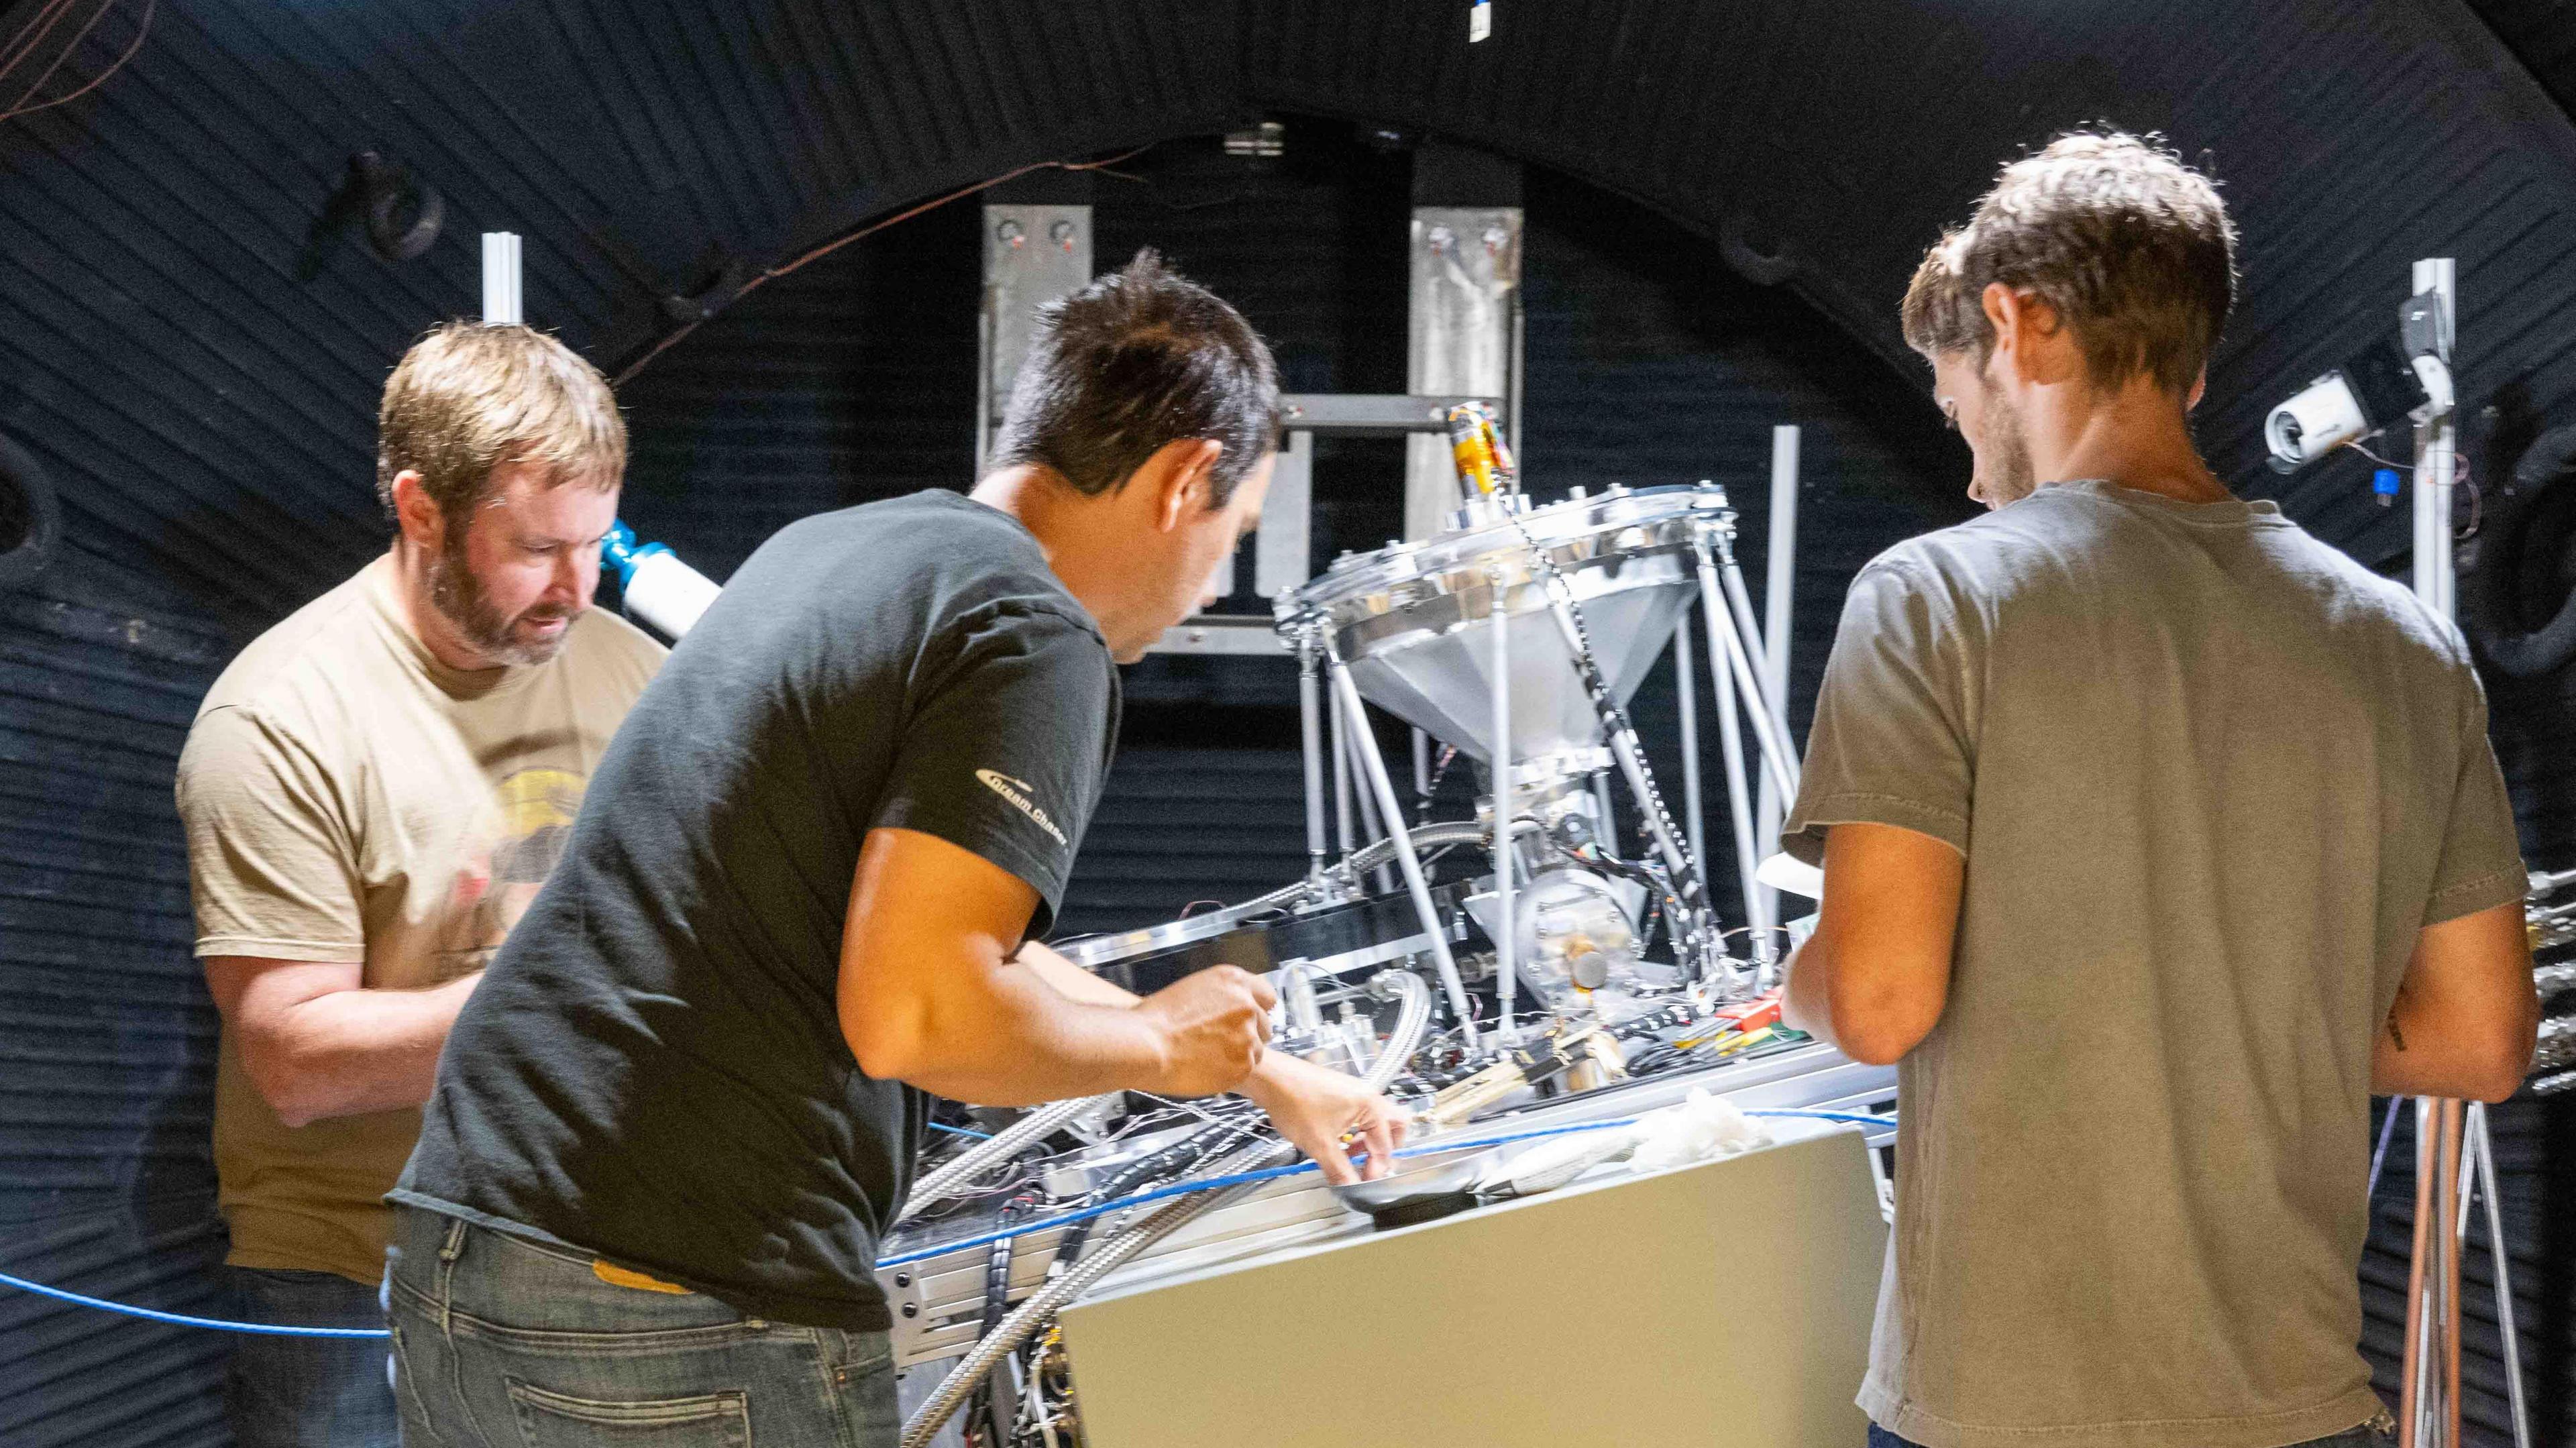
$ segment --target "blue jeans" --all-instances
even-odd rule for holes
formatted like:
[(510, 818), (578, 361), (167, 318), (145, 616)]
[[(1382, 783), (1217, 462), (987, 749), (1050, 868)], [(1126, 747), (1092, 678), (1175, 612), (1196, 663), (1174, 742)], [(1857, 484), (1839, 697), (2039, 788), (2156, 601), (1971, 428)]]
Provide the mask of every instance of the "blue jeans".
[[(227, 1415), (240, 1448), (396, 1448), (398, 1418), (388, 1376), (386, 1344), (379, 1340), (239, 1334), (225, 1382)], [(224, 1271), (239, 1320), (280, 1325), (382, 1328), (378, 1289), (327, 1272), (227, 1267)]]
[[(2297, 1445), (2291, 1448), (2393, 1448), (2397, 1440), (2393, 1432), (2383, 1432), (2370, 1424), (2343, 1433)], [(1872, 1423), (1868, 1431), (1868, 1448), (1919, 1448), (1909, 1441)]]
[(404, 1448), (746, 1448), (751, 1443), (820, 1448), (887, 1448), (901, 1435), (888, 1334), (773, 1323), (750, 1317), (704, 1295), (614, 1285), (595, 1275), (591, 1256), (483, 1228), (433, 1212), (397, 1206), (388, 1290)]

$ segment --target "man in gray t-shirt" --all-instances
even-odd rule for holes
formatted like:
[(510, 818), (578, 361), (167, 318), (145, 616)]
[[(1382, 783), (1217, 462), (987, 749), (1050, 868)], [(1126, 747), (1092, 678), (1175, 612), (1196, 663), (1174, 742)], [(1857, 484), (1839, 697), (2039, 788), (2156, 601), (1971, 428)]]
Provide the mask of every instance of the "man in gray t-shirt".
[(1791, 1017), (1864, 1060), (1900, 1062), (1898, 1214), (1862, 1403), (1877, 1441), (1959, 1448), (2268, 1448), (2314, 1441), (2376, 1443), (2384, 1415), (2357, 1347), (2371, 1092), (2502, 1097), (2521, 1080), (2537, 1016), (2519, 915), (2526, 880), (2476, 678), (2457, 631), (2263, 502), (2238, 501), (2199, 463), (2183, 421), (2232, 289), (2232, 233), (2207, 181), (2134, 137), (2076, 135), (2008, 168), (1969, 226), (1933, 249), (1906, 300), (1907, 338), (1933, 359), (1939, 398), (1971, 443), (1989, 516), (1891, 548), (1855, 579), (1825, 680), (1784, 846), (1827, 873), (1821, 925), (1791, 967)]

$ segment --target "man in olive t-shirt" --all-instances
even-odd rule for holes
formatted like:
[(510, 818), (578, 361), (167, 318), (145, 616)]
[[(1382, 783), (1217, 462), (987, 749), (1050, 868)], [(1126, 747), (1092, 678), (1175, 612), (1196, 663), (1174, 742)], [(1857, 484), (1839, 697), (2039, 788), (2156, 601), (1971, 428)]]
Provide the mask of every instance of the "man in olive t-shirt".
[(2198, 461), (2184, 419), (2232, 290), (2232, 231), (2208, 181), (2133, 137), (2077, 134), (2008, 169), (1969, 227), (1932, 249), (1905, 302), (1907, 338), (1933, 359), (1937, 397), (1971, 444), (1986, 517), (1897, 545), (1855, 579), (1828, 666), (1784, 847), (1826, 871), (1821, 921), (1790, 969), (1790, 1017), (1860, 1059), (1900, 1066), (1897, 1216), (1861, 1402), (1876, 1442), (1944, 1448), (2245, 1448), (2383, 1442), (2386, 1418), (2358, 1349), (2370, 1093), (2504, 1096), (2528, 1064), (2537, 1012), (2519, 914), (2526, 880), (2477, 682), (2458, 631), (2264, 503), (2239, 501)]
[[(294, 1326), (375, 1326), (390, 1212), (382, 1201), (412, 1148), (441, 1040), (481, 970), (559, 856), (593, 768), (665, 651), (623, 620), (588, 608), (624, 462), (624, 427), (599, 376), (558, 342), (524, 328), (454, 325), (421, 340), (394, 373), (384, 397), (381, 487), (401, 529), (391, 551), (262, 635), (229, 666), (202, 704), (180, 762), (176, 793), (188, 836), (199, 953), (222, 1016), (213, 1140), (238, 1313)], [(236, 1436), (243, 1444), (392, 1445), (397, 1429), (382, 1346), (349, 1340), (262, 1336), (239, 1339), (227, 1394)]]

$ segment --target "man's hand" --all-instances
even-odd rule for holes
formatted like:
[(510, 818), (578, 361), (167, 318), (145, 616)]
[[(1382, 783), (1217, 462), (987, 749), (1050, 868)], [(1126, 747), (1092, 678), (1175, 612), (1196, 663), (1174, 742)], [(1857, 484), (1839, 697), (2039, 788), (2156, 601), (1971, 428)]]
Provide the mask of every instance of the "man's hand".
[(1222, 965), (1193, 973), (1142, 1000), (1133, 1008), (1151, 1022), (1163, 1047), (1163, 1067), (1151, 1090), (1169, 1095), (1198, 1096), (1227, 1091), (1242, 1085), (1262, 1062), (1269, 1033), (1269, 1014), (1278, 1001), (1274, 990), (1264, 981), (1234, 966)]
[[(1340, 1184), (1388, 1176), (1410, 1125), (1408, 1116), (1384, 1096), (1370, 1090), (1357, 1078), (1274, 1051), (1264, 1053), (1259, 1067), (1242, 1086), (1242, 1093), (1261, 1107), (1280, 1132), (1317, 1162), (1328, 1182)], [(1350, 1164), (1345, 1141), (1354, 1137), (1366, 1148), (1365, 1174)]]

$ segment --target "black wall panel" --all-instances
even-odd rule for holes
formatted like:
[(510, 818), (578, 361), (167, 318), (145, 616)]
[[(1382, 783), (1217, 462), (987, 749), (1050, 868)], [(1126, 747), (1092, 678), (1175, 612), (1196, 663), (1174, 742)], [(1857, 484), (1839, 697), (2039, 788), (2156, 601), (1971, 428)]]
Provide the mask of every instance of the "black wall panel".
[[(1805, 698), (1850, 570), (1890, 539), (1957, 516), (1964, 455), (1938, 433), (1891, 318), (1907, 268), (2012, 150), (2089, 117), (2162, 127), (2225, 178), (2245, 234), (2246, 292), (2199, 423), (2214, 463), (2374, 565), (2404, 566), (2406, 522), (2367, 501), (2367, 465), (2348, 457), (2283, 481), (2257, 469), (2259, 410), (2389, 325), (2413, 256), (2461, 259), (2463, 397), (2571, 422), (2576, 29), (2557, 8), (2522, 2), (1965, 5), (1946, 0), (1711, 6), (1688, 0), (1499, 1), (1496, 38), (1472, 48), (1450, 0), (1354, 6), (1291, 0), (684, 5), (665, 0), (416, 0), (398, 5), (162, 0), (133, 64), (74, 105), (0, 124), (0, 428), (35, 452), (64, 490), (71, 545), (51, 572), (0, 602), (0, 1267), (169, 1308), (212, 1309), (204, 1120), (214, 1024), (196, 980), (168, 772), (195, 702), (232, 650), (382, 546), (370, 475), (374, 393), (410, 335), (476, 303), (477, 230), (525, 234), (529, 311), (609, 366), (631, 362), (682, 324), (674, 293), (713, 299), (852, 226), (1019, 167), (1169, 142), (1096, 179), (1103, 263), (1149, 240), (1247, 307), (1298, 388), (1380, 391), (1400, 385), (1402, 159), (1357, 147), (1337, 125), (1296, 125), (1285, 165), (1246, 180), (1201, 137), (1264, 112), (1440, 134), (1530, 161), (1528, 470), (1537, 489), (1719, 478), (1736, 488), (1757, 570), (1769, 423), (1807, 426), (1797, 650)], [(755, 290), (657, 359), (624, 393), (638, 432), (629, 516), (720, 574), (789, 517), (963, 476), (970, 463), (976, 206), (969, 198)], [(1128, 753), (1086, 855), (1071, 920), (1128, 924), (1294, 874), (1301, 851), (1284, 666), (1169, 661), (1132, 671)], [(210, 1389), (223, 1341), (0, 1294), (0, 1444), (218, 1443)], [(2543, 1442), (2569, 1442), (2576, 1283), (2570, 1112), (2520, 1102), (2497, 1114)], [(2496, 732), (2535, 864), (2576, 858), (2576, 778), (2565, 743), (2576, 676), (2494, 683)], [(354, 150), (376, 148), (446, 193), (448, 233), (420, 262), (386, 264), (324, 219)], [(1326, 458), (1331, 546), (1372, 546), (1389, 531), (1390, 450), (1346, 447)], [(2390, 1271), (2402, 1275), (2404, 1178), (2393, 1169), (2369, 1261), (2374, 1349), (2387, 1353)], [(1636, 710), (1671, 778), (1671, 698), (1657, 681)], [(1792, 274), (1783, 290), (1743, 283), (1729, 254)], [(72, 66), (102, 69), (134, 4)], [(2507, 461), (2472, 446), (2477, 478)], [(0, 34), (36, 7), (0, 5)]]

